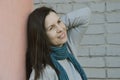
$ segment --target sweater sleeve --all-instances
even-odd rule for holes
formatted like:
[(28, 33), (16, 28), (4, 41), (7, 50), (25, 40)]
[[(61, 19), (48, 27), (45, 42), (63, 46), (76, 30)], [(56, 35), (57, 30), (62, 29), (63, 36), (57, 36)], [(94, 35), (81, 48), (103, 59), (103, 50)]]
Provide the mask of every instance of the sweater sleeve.
[(61, 17), (61, 19), (66, 26), (66, 28), (67, 26), (69, 30), (70, 29), (77, 26), (82, 25), (87, 25), (89, 23), (90, 13), (91, 15), (91, 10), (87, 7), (85, 8), (79, 9), (66, 14), (65, 15)]
[[(47, 65), (45, 69), (44, 68), (43, 72), (37, 80), (58, 80), (57, 74), (56, 73), (51, 67)], [(28, 80), (34, 80), (35, 74), (35, 70), (33, 68), (31, 75), (30, 74), (30, 79)]]
[(77, 54), (80, 54), (79, 51), (80, 46), (79, 48), (80, 44), (80, 43), (85, 33), (88, 26), (89, 21), (91, 13), (91, 10), (87, 7), (88, 8), (84, 8), (77, 10), (76, 10), (65, 15), (61, 17), (61, 19), (68, 28), (67, 32), (68, 36), (68, 44), (72, 52), (75, 56), (77, 59), (76, 55), (77, 57)]

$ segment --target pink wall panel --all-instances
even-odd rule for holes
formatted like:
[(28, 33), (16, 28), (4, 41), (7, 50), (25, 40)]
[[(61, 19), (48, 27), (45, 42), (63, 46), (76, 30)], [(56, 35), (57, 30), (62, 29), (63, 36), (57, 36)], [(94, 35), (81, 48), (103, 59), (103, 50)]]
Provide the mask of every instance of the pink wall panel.
[(28, 14), (30, 13), (33, 7), (33, 1), (31, 0), (0, 0), (0, 80), (25, 80), (25, 59), (26, 43), (26, 23)]

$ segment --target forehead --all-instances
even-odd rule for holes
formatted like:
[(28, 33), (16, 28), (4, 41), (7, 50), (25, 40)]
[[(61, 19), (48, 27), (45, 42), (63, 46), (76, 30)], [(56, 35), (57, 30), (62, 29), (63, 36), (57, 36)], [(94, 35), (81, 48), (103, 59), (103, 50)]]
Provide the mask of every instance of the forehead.
[(46, 16), (45, 21), (45, 25), (48, 26), (53, 24), (56, 23), (59, 18), (59, 17), (55, 12), (51, 12)]

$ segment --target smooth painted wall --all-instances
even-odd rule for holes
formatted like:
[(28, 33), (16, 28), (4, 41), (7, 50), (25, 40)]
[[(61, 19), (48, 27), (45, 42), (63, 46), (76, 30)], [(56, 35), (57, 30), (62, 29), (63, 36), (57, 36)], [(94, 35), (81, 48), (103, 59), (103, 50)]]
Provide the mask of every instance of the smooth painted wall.
[(31, 0), (0, 0), (0, 80), (25, 80), (25, 60), (26, 44), (26, 23), (28, 15), (32, 10), (33, 6), (33, 1)]

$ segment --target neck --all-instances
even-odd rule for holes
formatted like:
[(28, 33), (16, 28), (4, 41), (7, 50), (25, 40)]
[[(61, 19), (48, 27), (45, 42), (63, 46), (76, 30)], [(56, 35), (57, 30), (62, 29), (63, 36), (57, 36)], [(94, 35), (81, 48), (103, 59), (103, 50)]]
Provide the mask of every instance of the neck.
[(58, 45), (51, 45), (54, 47), (62, 47), (64, 45), (62, 44)]

